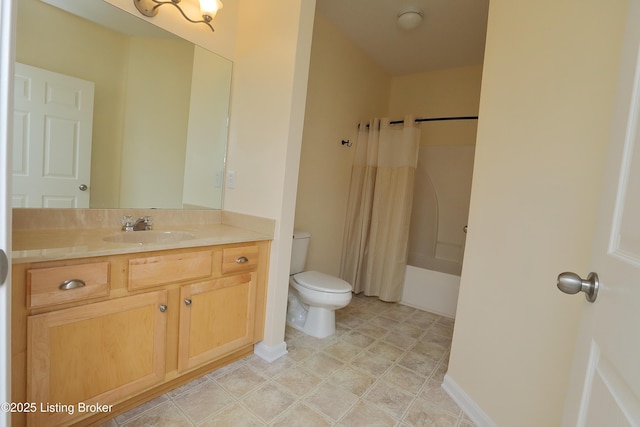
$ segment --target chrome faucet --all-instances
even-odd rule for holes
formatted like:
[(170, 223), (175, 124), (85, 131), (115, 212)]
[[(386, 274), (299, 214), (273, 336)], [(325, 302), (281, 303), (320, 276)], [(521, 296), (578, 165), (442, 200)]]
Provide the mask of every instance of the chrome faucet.
[(130, 215), (125, 215), (122, 219), (122, 230), (126, 232), (132, 231), (151, 230), (152, 228), (152, 220), (150, 216), (143, 216), (134, 221)]

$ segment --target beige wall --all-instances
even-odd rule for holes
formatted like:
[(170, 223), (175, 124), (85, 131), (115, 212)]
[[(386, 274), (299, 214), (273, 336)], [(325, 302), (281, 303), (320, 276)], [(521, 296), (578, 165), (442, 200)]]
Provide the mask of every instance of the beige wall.
[[(480, 86), (482, 74), (482, 64), (472, 66), (452, 68), (432, 71), (404, 76), (393, 77), (389, 101), (389, 115), (395, 118), (410, 114), (421, 117), (474, 116), (478, 114), (480, 95)], [(471, 145), (475, 144), (477, 122), (473, 121), (458, 121), (452, 126), (452, 122), (433, 122), (421, 125), (421, 146), (430, 145)]]
[(120, 203), (116, 206), (138, 208), (158, 207), (169, 208), (181, 208), (183, 200), (182, 194), (184, 177), (194, 51), (194, 44), (181, 40), (136, 37), (130, 39), (127, 59), (125, 111), (139, 114), (125, 114), (123, 130), (124, 151), (121, 162)]
[(367, 117), (385, 116), (389, 93), (390, 77), (369, 59), (321, 15), (317, 15), (314, 27), (306, 111), (295, 217), (295, 227), (312, 233), (312, 237), (305, 267), (334, 275), (339, 274), (343, 230), (354, 150), (341, 145), (343, 139), (355, 140), (356, 124)]
[(556, 288), (556, 276), (563, 271), (587, 273), (605, 151), (607, 144), (622, 30), (624, 26), (625, 1), (582, 0), (564, 1), (491, 0), (488, 29), (467, 243), (448, 375), (498, 426), (554, 426), (560, 424), (580, 308), (584, 298), (561, 294)]
[(289, 267), (301, 143), (315, 4), (314, 0), (286, 0), (275, 2), (256, 2), (252, 0), (239, 0), (237, 45), (235, 49), (227, 169), (235, 171), (235, 189), (225, 191), (224, 207), (228, 210), (276, 219), (276, 229), (271, 251), (264, 344), (268, 346), (280, 345), (284, 339)]

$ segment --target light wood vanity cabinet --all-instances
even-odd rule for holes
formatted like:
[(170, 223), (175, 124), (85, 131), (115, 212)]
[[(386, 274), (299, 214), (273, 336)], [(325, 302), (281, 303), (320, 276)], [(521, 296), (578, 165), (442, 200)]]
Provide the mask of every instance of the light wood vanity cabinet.
[[(262, 340), (269, 241), (120, 255), (105, 257), (13, 265), (12, 348), (13, 367), (12, 398), (13, 402), (34, 402), (38, 409), (32, 413), (13, 413), (13, 425), (53, 426), (71, 424), (87, 425), (122, 412), (218, 367), (251, 353), (255, 342)], [(108, 413), (80, 412), (81, 404), (88, 408), (93, 404), (112, 405)], [(42, 411), (41, 405), (65, 404), (73, 406), (74, 411)], [(58, 287), (67, 281), (84, 281), (84, 286), (63, 290)]]
[(257, 287), (256, 273), (252, 272), (181, 286), (180, 297), (181, 302), (180, 315), (178, 370), (181, 372), (192, 368), (242, 346), (253, 343), (255, 323), (255, 307)]

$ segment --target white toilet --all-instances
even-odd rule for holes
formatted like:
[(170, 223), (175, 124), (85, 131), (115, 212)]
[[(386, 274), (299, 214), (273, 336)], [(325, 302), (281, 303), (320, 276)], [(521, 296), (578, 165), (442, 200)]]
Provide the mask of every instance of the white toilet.
[(325, 338), (335, 333), (335, 311), (348, 305), (352, 296), (352, 286), (344, 280), (316, 271), (303, 271), (310, 237), (310, 233), (302, 231), (294, 231), (292, 250), (288, 297), (287, 320), (288, 325), (316, 338)]

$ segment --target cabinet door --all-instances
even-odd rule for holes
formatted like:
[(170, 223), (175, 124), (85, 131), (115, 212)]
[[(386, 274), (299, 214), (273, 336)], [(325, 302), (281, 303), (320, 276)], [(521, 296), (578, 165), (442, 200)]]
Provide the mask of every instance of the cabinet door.
[(183, 286), (180, 293), (181, 297), (178, 366), (180, 372), (202, 364), (240, 348), (253, 342), (256, 293), (256, 272), (251, 272)]
[(30, 425), (57, 425), (92, 413), (81, 413), (85, 405), (114, 403), (164, 380), (166, 344), (166, 317), (167, 291), (157, 291), (32, 316), (28, 318), (27, 362), (28, 366), (27, 401), (66, 405), (40, 408), (30, 416)]

